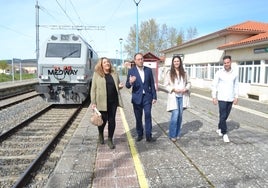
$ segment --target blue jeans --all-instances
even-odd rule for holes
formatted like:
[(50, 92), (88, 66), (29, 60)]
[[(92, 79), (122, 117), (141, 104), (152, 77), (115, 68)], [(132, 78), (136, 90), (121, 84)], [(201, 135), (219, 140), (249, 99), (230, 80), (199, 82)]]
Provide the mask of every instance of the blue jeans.
[(227, 132), (227, 127), (226, 120), (227, 120), (229, 115), (231, 111), (233, 102), (219, 101), (218, 100), (219, 112), (219, 118), (218, 129), (221, 129), (221, 133), (224, 134), (228, 133)]
[(183, 101), (182, 97), (176, 97), (177, 101), (176, 99), (177, 103), (178, 109), (173, 110), (171, 113), (171, 117), (169, 127), (169, 138), (178, 138), (176, 137), (180, 136), (180, 132), (182, 121), (183, 107), (182, 103)]

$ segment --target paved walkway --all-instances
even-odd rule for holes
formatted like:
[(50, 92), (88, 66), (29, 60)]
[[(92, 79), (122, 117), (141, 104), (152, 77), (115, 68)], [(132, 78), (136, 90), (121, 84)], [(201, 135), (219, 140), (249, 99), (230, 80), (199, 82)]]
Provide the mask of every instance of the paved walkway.
[(126, 133), (123, 123), (124, 120), (126, 124), (123, 110), (119, 107), (116, 117), (116, 121), (117, 125), (114, 137), (114, 143), (116, 148), (112, 150), (107, 146), (107, 140), (108, 130), (106, 125), (104, 134), (105, 136), (105, 144), (103, 145), (97, 143), (97, 137), (98, 133), (97, 128), (89, 123), (89, 121), (91, 110), (88, 109), (82, 121), (65, 151), (53, 174), (50, 178), (46, 187), (48, 188), (55, 187), (84, 187), (103, 188), (120, 187), (125, 188), (129, 187), (134, 188), (140, 188), (139, 180), (142, 183), (144, 176), (138, 179), (138, 174), (142, 173), (139, 162), (137, 164), (135, 168), (134, 159), (138, 158), (136, 151), (132, 151), (136, 157), (133, 158), (132, 154), (130, 150), (134, 144), (132, 139), (132, 146), (130, 148), (131, 139), (131, 135)]
[(217, 106), (213, 105), (207, 91), (194, 89), (191, 98), (191, 108), (184, 111), (181, 139), (174, 143), (169, 140), (167, 135), (170, 115), (166, 110), (166, 93), (158, 91), (158, 101), (153, 107), (153, 135), (158, 140), (153, 143), (147, 143), (144, 139), (136, 144), (132, 138), (136, 137), (135, 120), (130, 99), (129, 90), (123, 89), (122, 94), (125, 109), (118, 109), (117, 118), (117, 125), (114, 140), (117, 149), (110, 150), (107, 144), (101, 145), (97, 144), (97, 128), (89, 124), (90, 109), (86, 114), (58, 164), (56, 170), (50, 178), (47, 187), (112, 187), (116, 188), (139, 187), (167, 188), (172, 187), (208, 187), (263, 188), (268, 187), (268, 131), (267, 127), (268, 123), (267, 113), (268, 105), (245, 99), (240, 99), (240, 106), (234, 107), (228, 120), (228, 126), (230, 143), (224, 143), (215, 131), (217, 127), (218, 117), (218, 111)]
[[(139, 184), (133, 158), (130, 149), (127, 138), (131, 139), (131, 135), (127, 135), (125, 129), (123, 125), (124, 117), (123, 111), (119, 108), (117, 113), (116, 120), (117, 125), (114, 137), (114, 143), (117, 147), (113, 150), (109, 149), (108, 145), (106, 143), (106, 139), (104, 145), (99, 145), (97, 150), (97, 154), (95, 168), (94, 173), (93, 188), (103, 188), (120, 187), (125, 188), (129, 187), (136, 188), (140, 187)], [(106, 127), (104, 134), (107, 138), (108, 133), (108, 129)]]

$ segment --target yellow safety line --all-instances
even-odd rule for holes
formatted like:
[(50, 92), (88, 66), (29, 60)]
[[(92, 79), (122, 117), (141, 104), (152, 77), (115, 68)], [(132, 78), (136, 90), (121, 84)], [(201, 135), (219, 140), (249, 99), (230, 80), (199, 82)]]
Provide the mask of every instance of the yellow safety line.
[(148, 188), (148, 184), (142, 167), (138, 152), (137, 152), (135, 144), (133, 140), (133, 138), (130, 133), (128, 124), (126, 120), (124, 112), (122, 108), (118, 108), (120, 109), (120, 113), (122, 118), (123, 125), (126, 133), (130, 148), (131, 153), (133, 158), (136, 171), (136, 172), (138, 176), (138, 180), (140, 185), (140, 187), (144, 188)]

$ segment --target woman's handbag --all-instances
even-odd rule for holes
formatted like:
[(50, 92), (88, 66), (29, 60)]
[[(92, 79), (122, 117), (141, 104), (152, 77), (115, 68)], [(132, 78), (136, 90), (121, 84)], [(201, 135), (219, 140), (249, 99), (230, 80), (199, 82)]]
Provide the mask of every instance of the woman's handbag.
[(91, 117), (90, 119), (92, 124), (96, 126), (100, 126), (104, 123), (103, 122), (101, 114), (97, 109), (98, 108), (94, 108), (92, 112)]

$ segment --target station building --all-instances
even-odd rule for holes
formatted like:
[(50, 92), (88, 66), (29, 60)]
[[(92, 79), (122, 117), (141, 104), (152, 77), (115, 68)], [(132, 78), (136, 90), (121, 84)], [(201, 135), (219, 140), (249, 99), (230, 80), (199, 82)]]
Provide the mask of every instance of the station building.
[[(223, 63), (222, 59), (224, 55), (231, 55), (232, 59), (232, 68), (239, 73), (239, 95), (243, 97), (252, 98), (261, 101), (268, 102), (268, 23), (265, 23), (253, 21), (248, 21), (228, 27), (224, 29), (201, 37), (162, 51), (165, 55), (165, 69), (170, 66), (173, 55), (181, 55), (186, 70), (191, 78), (192, 86), (210, 89), (212, 80), (216, 72), (223, 67)], [(163, 75), (157, 79), (162, 79)]]

